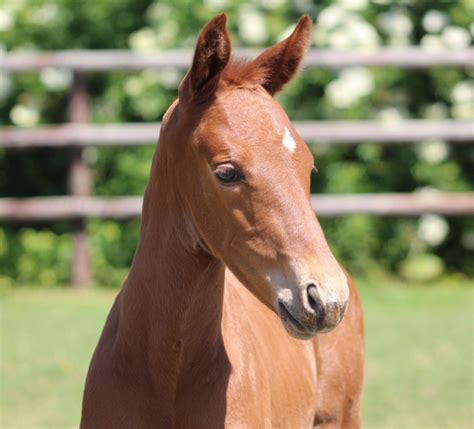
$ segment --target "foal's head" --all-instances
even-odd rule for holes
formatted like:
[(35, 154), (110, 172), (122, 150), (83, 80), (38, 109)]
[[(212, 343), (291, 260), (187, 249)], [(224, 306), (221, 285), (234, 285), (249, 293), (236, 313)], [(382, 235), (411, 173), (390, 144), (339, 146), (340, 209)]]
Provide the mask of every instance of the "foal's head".
[(331, 330), (341, 321), (347, 305), (349, 292), (346, 277), (330, 250), (310, 204), (310, 176), (313, 165), (312, 155), (273, 96), (294, 76), (310, 43), (311, 37), (311, 20), (307, 17), (301, 18), (293, 33), (285, 40), (266, 50), (252, 62), (236, 62), (230, 59), (231, 44), (225, 27), (226, 17), (219, 14), (203, 29), (198, 40), (191, 68), (180, 85), (179, 98), (164, 118), (161, 141), (174, 146), (173, 161), (176, 187), (197, 236), (207, 250), (225, 263), (250, 291), (278, 313), (289, 333), (298, 338), (308, 339), (317, 333)]

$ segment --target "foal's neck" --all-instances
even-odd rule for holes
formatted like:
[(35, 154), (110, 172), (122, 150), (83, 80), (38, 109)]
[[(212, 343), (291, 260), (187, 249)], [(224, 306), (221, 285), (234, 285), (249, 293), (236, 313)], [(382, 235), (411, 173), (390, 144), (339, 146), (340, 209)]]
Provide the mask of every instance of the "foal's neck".
[(185, 209), (177, 197), (177, 189), (169, 182), (171, 173), (165, 170), (169, 164), (159, 148), (152, 167), (151, 177), (145, 193), (140, 240), (130, 272), (121, 296), (120, 323), (123, 335), (134, 342), (130, 348), (144, 356), (150, 367), (150, 377), (161, 370), (181, 376), (189, 370), (196, 371), (202, 366), (211, 364), (222, 347), (221, 322), (222, 318), (224, 283), (224, 265), (197, 245), (190, 230), (190, 221)]

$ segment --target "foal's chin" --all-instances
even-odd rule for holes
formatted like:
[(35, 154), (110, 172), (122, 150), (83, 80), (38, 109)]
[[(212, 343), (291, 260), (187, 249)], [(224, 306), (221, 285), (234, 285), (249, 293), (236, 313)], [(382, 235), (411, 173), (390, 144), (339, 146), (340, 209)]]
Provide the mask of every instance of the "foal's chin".
[(278, 302), (277, 313), (286, 331), (293, 337), (300, 340), (310, 340), (318, 334), (330, 332), (337, 327), (343, 318), (346, 308), (343, 308), (339, 314), (332, 314), (325, 318), (314, 319), (310, 321), (306, 318), (296, 316), (294, 309), (288, 309), (288, 307), (281, 302)]
[(280, 314), (280, 318), (284, 327), (288, 334), (297, 339), (302, 340), (310, 340), (318, 334), (325, 333), (332, 331), (340, 322), (333, 326), (325, 327), (321, 327), (317, 326), (313, 327), (306, 327), (299, 323), (297, 324), (293, 321), (288, 319), (284, 319)]
[(302, 330), (296, 327), (290, 322), (287, 321), (282, 319), (282, 323), (289, 335), (297, 339), (302, 340), (309, 340), (313, 338), (317, 335), (318, 331), (306, 330)]

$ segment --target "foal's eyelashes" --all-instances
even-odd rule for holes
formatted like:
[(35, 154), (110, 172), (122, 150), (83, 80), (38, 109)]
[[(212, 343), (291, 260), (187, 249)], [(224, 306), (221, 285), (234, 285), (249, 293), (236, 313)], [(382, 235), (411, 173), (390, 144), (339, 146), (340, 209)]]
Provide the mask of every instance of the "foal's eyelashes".
[(216, 178), (221, 184), (229, 186), (229, 185), (233, 185), (244, 182), (245, 178), (243, 174), (233, 165), (229, 163), (221, 164), (217, 166), (214, 170), (214, 174)]

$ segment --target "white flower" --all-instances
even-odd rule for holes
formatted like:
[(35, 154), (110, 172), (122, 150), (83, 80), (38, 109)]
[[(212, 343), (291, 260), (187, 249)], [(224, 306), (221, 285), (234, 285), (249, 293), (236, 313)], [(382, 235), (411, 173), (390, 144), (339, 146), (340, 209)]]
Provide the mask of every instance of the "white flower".
[(346, 12), (344, 16), (344, 21), (335, 25), (332, 23), (326, 25), (316, 25), (313, 37), (314, 42), (318, 46), (328, 46), (337, 50), (348, 50), (352, 49), (365, 50), (375, 50), (380, 44), (380, 39), (374, 27), (370, 24), (362, 19), (356, 14), (352, 12)]
[(447, 14), (438, 10), (429, 10), (424, 16), (422, 22), (423, 27), (427, 33), (437, 33), (441, 31), (448, 22)]
[(244, 41), (250, 44), (262, 44), (266, 41), (268, 36), (264, 18), (261, 13), (252, 7), (246, 5), (241, 7), (239, 11), (238, 24), (239, 34)]
[(471, 37), (468, 31), (462, 27), (454, 26), (447, 26), (443, 31), (441, 35), (441, 39), (443, 43), (447, 48), (455, 50), (464, 49), (469, 47), (471, 41)]
[(161, 22), (157, 29), (155, 36), (155, 44), (157, 48), (162, 49), (167, 49), (175, 45), (177, 36), (178, 36), (180, 29), (178, 23), (175, 18), (170, 17), (163, 22)]
[(166, 67), (159, 70), (158, 77), (159, 82), (167, 89), (176, 89), (182, 78), (181, 72), (175, 68), (170, 68)]
[[(153, 3), (147, 10), (146, 14), (148, 19), (154, 22), (157, 22), (165, 20), (169, 18), (173, 12), (172, 8), (169, 4), (163, 3)], [(221, 1), (223, 0), (218, 0)]]
[(402, 122), (405, 116), (401, 110), (396, 108), (397, 107), (388, 107), (379, 110), (376, 115), (376, 119), (384, 123), (389, 124), (394, 124)]
[(343, 83), (340, 79), (336, 79), (327, 85), (325, 91), (326, 96), (330, 104), (338, 108), (347, 108), (354, 104), (357, 100), (357, 97), (347, 91)]
[(19, 104), (14, 106), (10, 112), (10, 118), (12, 122), (16, 125), (20, 127), (31, 127), (35, 125), (39, 122), (39, 111), (35, 107)]
[(344, 8), (348, 10), (359, 11), (366, 9), (368, 5), (368, 0), (338, 0), (338, 3)]
[[(277, 9), (285, 4), (285, 0), (260, 0), (260, 3), (263, 8), (270, 9)], [(216, 1), (218, 0), (213, 0)], [(210, 0), (206, 0), (208, 1)]]
[(371, 72), (367, 68), (363, 67), (351, 67), (345, 69), (341, 71), (340, 75), (342, 80), (346, 83), (347, 87), (357, 93), (360, 97), (368, 95), (373, 91), (374, 85), (373, 78)]
[(395, 34), (390, 36), (388, 40), (388, 45), (395, 47), (405, 47), (411, 45), (411, 41), (408, 35), (400, 34)]
[(421, 215), (419, 222), (417, 234), (420, 239), (421, 240), (431, 246), (436, 246), (442, 243), (445, 239), (449, 231), (449, 226), (446, 220), (442, 217), (438, 215), (432, 214)]
[(326, 95), (330, 103), (337, 108), (346, 108), (351, 106), (357, 102), (363, 97), (368, 95), (373, 91), (374, 85), (372, 74), (365, 67), (351, 67), (340, 72), (338, 79), (331, 82), (329, 84), (326, 88)]
[(0, 101), (5, 100), (10, 94), (12, 90), (13, 86), (11, 77), (8, 74), (0, 72)]
[(132, 33), (129, 37), (129, 44), (132, 50), (132, 51), (141, 52), (147, 53), (152, 52), (157, 50), (157, 46), (156, 35), (153, 29), (146, 27)]
[(318, 46), (328, 46), (335, 49), (340, 50), (358, 49), (362, 50), (372, 50), (376, 48), (380, 45), (380, 39), (374, 27), (370, 24), (362, 19), (357, 13), (352, 10), (344, 9), (345, 2), (349, 3), (354, 2), (354, 5), (359, 4), (359, 0), (340, 0), (340, 1), (325, 9), (319, 14), (317, 23), (314, 30), (313, 39), (314, 43)]
[(135, 97), (142, 93), (142, 92), (144, 88), (144, 84), (143, 79), (137, 76), (131, 76), (125, 80), (124, 87), (125, 93), (131, 97)]
[(328, 32), (324, 27), (317, 25), (316, 25), (313, 31), (313, 43), (318, 47), (323, 47), (327, 45), (328, 43), (328, 37), (329, 33)]
[(453, 89), (451, 94), (451, 98), (454, 103), (474, 103), (474, 80), (464, 80), (466, 81), (461, 81), (456, 84)]
[(14, 23), (14, 20), (12, 14), (8, 11), (6, 9), (2, 8), (1, 10), (0, 8), (0, 32), (5, 32), (11, 29)]
[(446, 159), (448, 155), (449, 151), (448, 145), (444, 141), (437, 139), (431, 139), (421, 142), (417, 147), (417, 153), (420, 159), (428, 163), (433, 164), (438, 164)]
[(351, 41), (351, 48), (360, 48), (366, 50), (373, 50), (380, 45), (380, 40), (378, 35), (376, 31), (372, 25), (361, 19), (357, 17), (348, 21), (346, 29), (348, 35)]
[(410, 17), (406, 14), (404, 13), (400, 13), (395, 15), (394, 20), (394, 29), (393, 33), (407, 36), (411, 34), (413, 27)]
[(425, 107), (424, 112), (424, 117), (428, 119), (443, 119), (447, 117), (448, 115), (448, 110), (447, 106), (443, 103), (439, 102), (428, 105), (428, 106)]
[(38, 25), (45, 25), (49, 24), (57, 18), (59, 11), (58, 7), (54, 2), (50, 2), (44, 4), (38, 8), (33, 10), (33, 11), (30, 15), (30, 21)]
[(333, 31), (329, 34), (328, 39), (328, 46), (336, 50), (349, 50), (352, 46), (352, 40), (349, 34), (346, 30), (341, 30), (337, 31)]
[(430, 51), (440, 50), (444, 50), (445, 48), (442, 41), (440, 37), (435, 35), (424, 35), (421, 40), (420, 43), (421, 47), (425, 50)]
[(40, 80), (42, 84), (52, 91), (61, 91), (66, 89), (70, 86), (72, 79), (72, 74), (70, 70), (47, 67), (49, 68), (42, 69), (40, 73)]
[(453, 102), (453, 106), (451, 111), (454, 118), (459, 119), (470, 119), (474, 118), (474, 81), (465, 80), (457, 83), (454, 87), (451, 94), (451, 98)]
[(210, 9), (214, 11), (219, 11), (226, 10), (229, 4), (229, 0), (204, 0), (204, 4)]
[(317, 21), (317, 25), (329, 30), (339, 25), (344, 23), (347, 16), (347, 12), (337, 4), (334, 4), (322, 10), (318, 16)]
[(384, 31), (386, 33), (393, 36), (406, 36), (410, 35), (413, 27), (409, 16), (405, 13), (399, 10), (391, 11), (381, 14), (378, 18), (378, 22), (380, 26)]
[(474, 104), (472, 103), (460, 103), (462, 104), (457, 104), (452, 107), (451, 112), (453, 118), (461, 120), (473, 120), (474, 118)]

